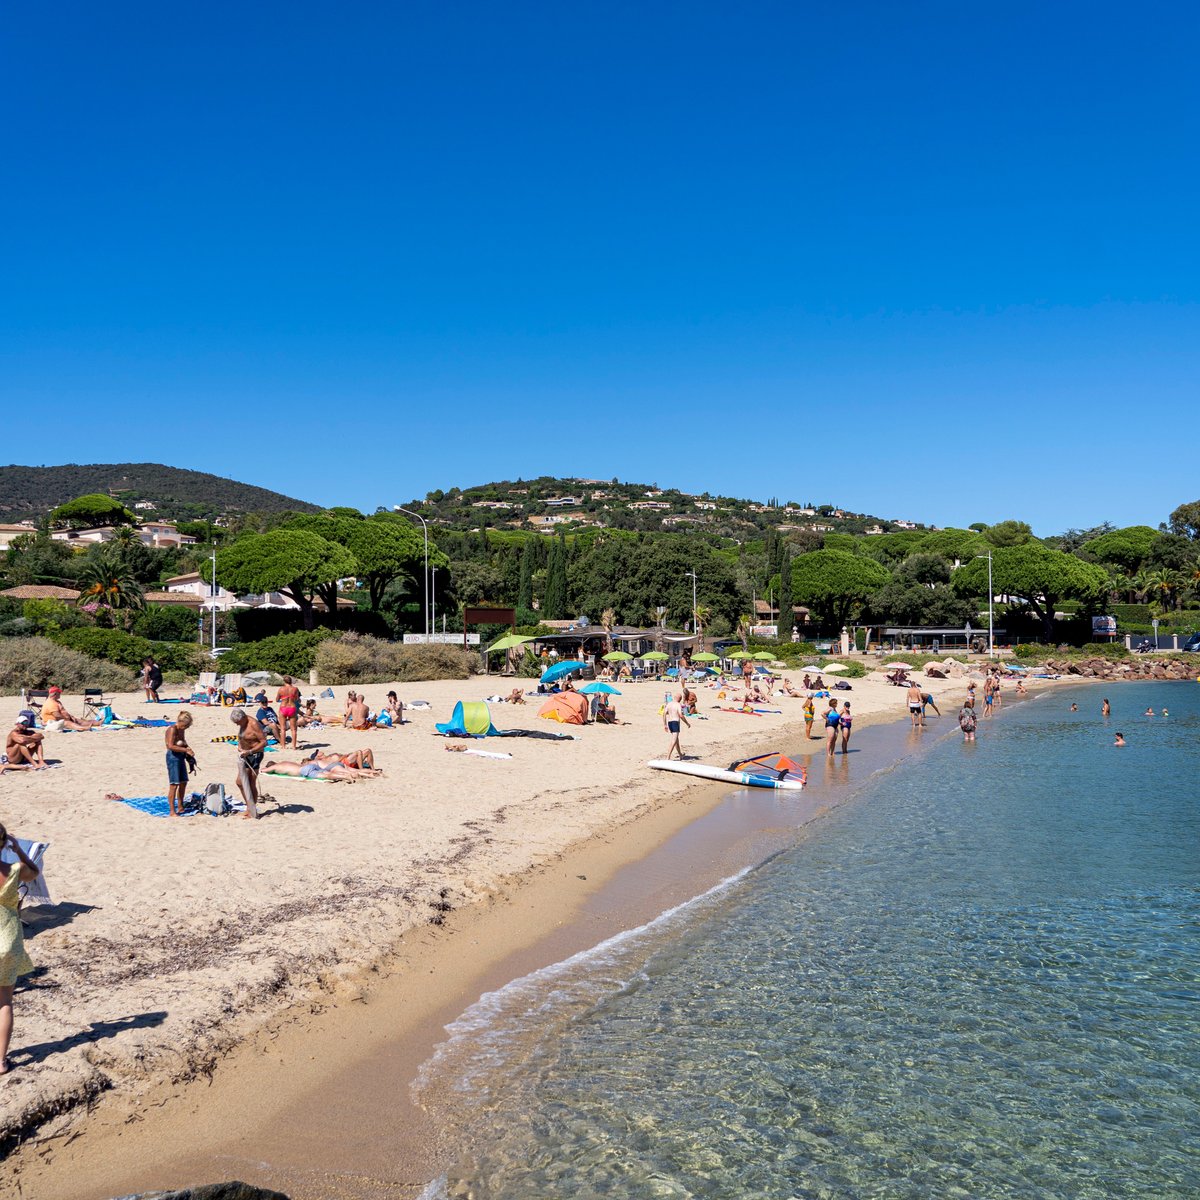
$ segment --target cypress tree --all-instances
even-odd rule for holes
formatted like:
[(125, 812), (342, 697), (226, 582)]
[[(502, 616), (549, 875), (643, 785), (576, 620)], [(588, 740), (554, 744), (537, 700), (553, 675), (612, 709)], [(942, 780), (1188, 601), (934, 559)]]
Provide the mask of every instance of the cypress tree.
[(560, 538), (556, 538), (550, 550), (545, 595), (543, 603), (544, 616), (551, 620), (566, 619), (568, 602), (567, 589), (566, 551)]
[(521, 553), (517, 606), (526, 610), (532, 610), (533, 604), (533, 575), (535, 567), (536, 549), (535, 537), (539, 536), (535, 534), (526, 539)]
[(779, 601), (779, 613), (777, 629), (777, 638), (781, 641), (790, 641), (794, 625), (791, 565), (791, 556), (785, 544), (781, 557)]

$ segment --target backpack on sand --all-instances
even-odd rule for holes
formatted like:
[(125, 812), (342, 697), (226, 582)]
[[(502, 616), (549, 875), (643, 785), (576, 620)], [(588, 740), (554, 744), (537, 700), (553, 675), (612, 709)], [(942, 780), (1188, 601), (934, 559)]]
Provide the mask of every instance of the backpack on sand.
[(227, 807), (224, 785), (218, 782), (213, 782), (206, 785), (204, 792), (204, 809), (209, 815), (223, 816)]

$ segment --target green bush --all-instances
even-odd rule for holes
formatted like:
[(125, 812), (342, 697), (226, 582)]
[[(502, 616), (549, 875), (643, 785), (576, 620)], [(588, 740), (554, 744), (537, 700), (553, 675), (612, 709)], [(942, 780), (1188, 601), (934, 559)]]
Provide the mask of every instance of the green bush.
[(75, 606), (58, 599), (35, 599), (25, 601), (23, 605), (23, 616), (36, 633), (47, 636), (61, 629), (83, 626), (88, 623), (87, 618)]
[(765, 650), (775, 655), (777, 659), (790, 666), (798, 664), (816, 655), (815, 646), (810, 642), (794, 642), (788, 641), (780, 642), (754, 639), (750, 639), (750, 651)]
[(132, 632), (149, 640), (179, 642), (196, 642), (198, 634), (198, 618), (196, 610), (186, 606), (150, 604), (133, 619)]
[(440, 645), (405, 646), (364, 635), (347, 634), (321, 642), (317, 651), (315, 664), (322, 684), (355, 684), (422, 681), (440, 679), (466, 679), (478, 666), (478, 656), (454, 646)]
[(865, 677), (869, 672), (870, 668), (865, 664), (856, 660), (839, 660), (834, 661), (842, 661), (846, 667), (846, 670), (831, 674), (829, 678), (846, 679), (856, 679)]
[(1122, 643), (1090, 643), (1081, 647), (1069, 647), (1064, 649), (1037, 643), (1020, 643), (1013, 652), (1018, 659), (1043, 661), (1048, 658), (1064, 659), (1103, 658), (1116, 661), (1127, 658), (1130, 653)]
[(221, 659), (220, 666), (223, 671), (238, 673), (258, 671), (270, 671), (279, 674), (305, 677), (315, 664), (318, 650), (321, 644), (335, 636), (330, 629), (277, 634), (254, 642), (245, 642), (231, 648)]
[(1107, 610), (1107, 614), (1113, 616), (1118, 621), (1118, 628), (1124, 631), (1126, 625), (1131, 623), (1148, 625), (1152, 619), (1152, 612), (1149, 604), (1137, 604), (1130, 603), (1110, 605)]
[(146, 657), (154, 657), (163, 670), (194, 671), (199, 664), (202, 652), (197, 645), (172, 642), (156, 642), (116, 629), (87, 626), (61, 630), (49, 635), (58, 644), (99, 659), (104, 659), (138, 671)]
[(0, 694), (15, 695), (23, 688), (45, 688), (51, 685), (61, 686), (68, 694), (80, 692), (86, 687), (98, 687), (107, 691), (124, 692), (135, 690), (137, 680), (133, 672), (120, 666), (91, 657), (42, 637), (11, 638), (0, 642)]

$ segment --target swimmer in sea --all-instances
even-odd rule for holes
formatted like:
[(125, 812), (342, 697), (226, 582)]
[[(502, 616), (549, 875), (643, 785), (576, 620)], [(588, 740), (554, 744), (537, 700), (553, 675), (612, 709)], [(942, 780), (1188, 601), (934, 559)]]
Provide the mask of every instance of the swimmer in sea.
[(1070, 706), (1070, 712), (1078, 712), (1078, 707), (1077, 703), (1072, 703)]
[(1155, 713), (1151, 705), (1147, 709), (1144, 715), (1150, 717), (1154, 717)]
[(1109, 700), (1105, 698), (1102, 704), (1102, 716), (1108, 717), (1111, 713), (1111, 708)]
[(1122, 733), (1118, 731), (1115, 735), (1113, 746), (1125, 746), (1126, 742)]
[(1168, 711), (1165, 707), (1161, 711), (1161, 716), (1165, 718), (1169, 715)]

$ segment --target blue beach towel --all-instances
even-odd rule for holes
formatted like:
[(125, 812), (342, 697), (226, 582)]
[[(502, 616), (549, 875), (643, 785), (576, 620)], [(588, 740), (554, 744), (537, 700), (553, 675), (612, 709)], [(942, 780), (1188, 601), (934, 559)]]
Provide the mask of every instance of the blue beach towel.
[[(157, 817), (167, 817), (171, 814), (167, 796), (154, 796), (137, 798), (115, 797), (113, 799), (145, 814)], [(184, 815), (192, 815), (201, 811), (203, 806), (203, 797), (198, 793), (193, 793), (184, 800)]]

